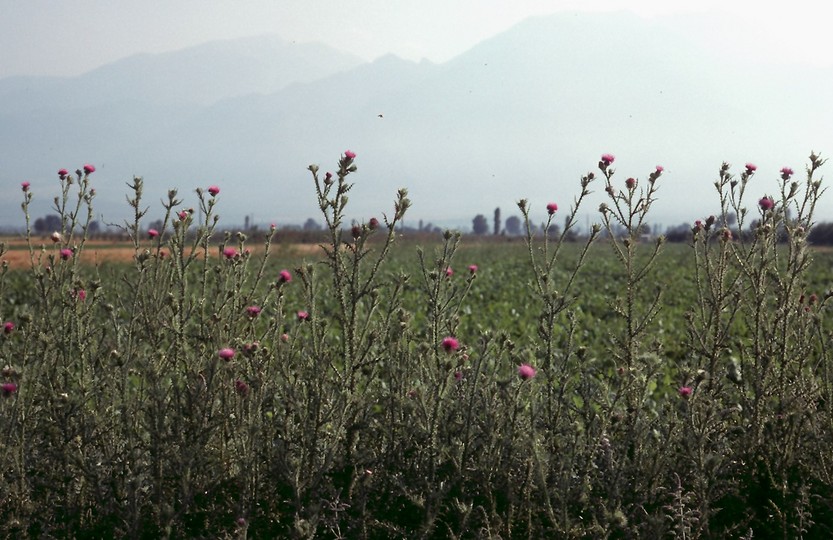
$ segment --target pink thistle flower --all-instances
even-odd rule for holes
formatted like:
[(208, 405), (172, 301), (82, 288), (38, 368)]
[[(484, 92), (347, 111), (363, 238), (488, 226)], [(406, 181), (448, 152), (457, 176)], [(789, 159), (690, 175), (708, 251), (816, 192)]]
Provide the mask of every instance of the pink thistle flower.
[(281, 341), (284, 343), (288, 343), (290, 338), (289, 339), (289, 335), (285, 333), (283, 333), (280, 337)]
[(187, 211), (183, 210), (179, 212), (178, 211), (177, 215), (180, 221), (185, 221), (189, 215), (189, 214)]
[(703, 228), (703, 224), (701, 220), (696, 220), (694, 225), (694, 229), (698, 231), (702, 230)]
[(356, 154), (352, 151), (350, 150), (346, 150), (344, 153), (344, 157), (348, 160), (352, 160), (356, 158)]
[(475, 274), (478, 270), (478, 266), (473, 264), (468, 267), (470, 274)]
[(327, 186), (328, 185), (333, 183), (332, 176), (333, 176), (331, 172), (326, 172), (324, 180), (324, 182)]
[(636, 185), (636, 179), (635, 179), (631, 177), (627, 179), (626, 180), (626, 187), (630, 190), (634, 189)]
[(761, 198), (758, 202), (760, 208), (764, 211), (770, 210), (775, 206), (774, 200), (770, 197), (764, 197)]
[(261, 313), (262, 309), (261, 307), (254, 305), (246, 307), (246, 311), (249, 317), (254, 318), (258, 316)]
[(546, 207), (549, 215), (553, 215), (558, 209), (558, 205), (553, 202), (549, 202)]
[(310, 315), (307, 311), (303, 310), (301, 310), (297, 312), (297, 319), (302, 322), (307, 321), (310, 319)]
[(58, 175), (61, 180), (64, 180), (69, 175), (69, 171), (67, 169), (63, 168), (58, 170)]
[(207, 190), (211, 196), (215, 196), (219, 194), (220, 190), (219, 186), (213, 185), (212, 185), (207, 188)]
[(692, 387), (687, 386), (683, 386), (678, 389), (679, 395), (683, 398), (688, 398), (692, 395), (693, 391)]
[(362, 231), (362, 228), (358, 225), (353, 225), (351, 228), (351, 234), (354, 239), (358, 239), (361, 235)]
[(4, 323), (3, 328), (3, 333), (7, 335), (12, 333), (13, 332), (15, 328), (15, 324), (14, 323), (9, 321), (9, 322)]
[(606, 167), (610, 165), (615, 161), (615, 157), (614, 155), (609, 153), (606, 153), (601, 156), (600, 160), (602, 164)]
[(755, 172), (757, 170), (757, 166), (755, 164), (751, 163), (747, 163), (746, 162), (745, 167), (747, 174), (751, 174)]
[(66, 261), (67, 260), (73, 257), (73, 251), (68, 248), (64, 248), (60, 250), (60, 255), (61, 259)]
[(460, 382), (463, 378), (463, 373), (460, 371), (456, 371), (454, 374), (454, 378), (456, 382)]
[(0, 392), (4, 398), (8, 398), (18, 391), (18, 387), (15, 383), (7, 382), (0, 385)]
[(789, 167), (784, 167), (780, 170), (781, 174), (781, 178), (786, 181), (790, 179), (790, 178), (794, 173), (793, 169)]
[(85, 164), (84, 166), (83, 164), (83, 169), (84, 173), (88, 175), (96, 171), (96, 169), (94, 165), (90, 164)]
[(87, 294), (86, 290), (84, 289), (78, 289), (74, 292), (76, 297), (79, 301), (83, 302), (86, 300)]
[(238, 254), (237, 250), (235, 248), (231, 247), (225, 247), (222, 252), (223, 256), (227, 259), (231, 259), (237, 256)]
[(532, 366), (528, 364), (524, 363), (518, 367), (518, 376), (523, 380), (528, 380), (532, 378), (537, 374), (537, 370)]
[(369, 219), (368, 226), (370, 230), (374, 230), (378, 227), (379, 223), (378, 219), (374, 217)]
[(30, 188), (30, 182), (26, 181), (25, 181), (21, 183), (21, 188), (23, 192), (28, 192)]
[(155, 229), (152, 228), (148, 230), (148, 235), (151, 239), (155, 238), (159, 236), (159, 232)]
[(290, 282), (292, 280), (292, 276), (290, 272), (288, 270), (284, 269), (279, 272), (278, 283), (281, 284)]
[(454, 273), (453, 269), (450, 266), (446, 268), (445, 273), (446, 277), (448, 277), (448, 278), (452, 277)]
[[(239, 379), (234, 382), (235, 391), (243, 397), (247, 397), (250, 389), (247, 383)], [(244, 523), (245, 525), (245, 520)]]
[(217, 353), (220, 358), (226, 361), (230, 361), (235, 355), (235, 350), (232, 348), (222, 348)]
[(450, 336), (444, 338), (441, 343), (441, 347), (445, 350), (446, 353), (451, 353), (456, 351), (460, 348), (459, 341), (455, 338)]
[(660, 165), (656, 165), (655, 171), (657, 172), (655, 173), (661, 173), (664, 171), (664, 167)]

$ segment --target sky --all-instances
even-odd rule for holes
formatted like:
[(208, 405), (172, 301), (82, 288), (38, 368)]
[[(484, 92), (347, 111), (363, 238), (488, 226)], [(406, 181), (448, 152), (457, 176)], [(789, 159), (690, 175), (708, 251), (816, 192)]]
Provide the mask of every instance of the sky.
[(809, 0), (782, 2), (715, 0), (512, 0), (247, 0), (243, 2), (209, 0), (0, 0), (0, 78), (17, 75), (76, 75), (134, 53), (171, 51), (209, 41), (274, 33), (289, 41), (322, 42), (370, 61), (391, 52), (405, 59), (443, 62), (528, 17), (565, 11), (632, 11), (644, 17), (670, 17), (703, 44), (744, 57), (764, 56), (777, 62), (833, 66), (833, 33), (826, 27), (833, 18), (833, 4)]

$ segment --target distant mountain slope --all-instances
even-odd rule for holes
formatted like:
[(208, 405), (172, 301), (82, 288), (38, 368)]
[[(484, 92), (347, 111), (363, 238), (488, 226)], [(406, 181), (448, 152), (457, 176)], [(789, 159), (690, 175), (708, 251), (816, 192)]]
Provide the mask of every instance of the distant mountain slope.
[[(99, 197), (107, 210), (123, 207), (122, 181), (137, 173), (146, 177), (147, 193), (161, 194), (174, 185), (184, 192), (209, 183), (224, 183), (221, 213), (235, 224), (247, 213), (257, 221), (298, 222), (317, 213), (306, 165), (318, 161), (324, 170), (333, 167), (339, 153), (348, 148), (358, 152), (359, 172), (350, 203), (356, 216), (377, 215), (388, 208), (395, 189), (407, 185), (414, 201), (413, 217), (441, 223), (470, 223), (472, 216), (503, 206), (506, 217), (519, 197), (567, 203), (576, 191), (576, 179), (595, 164), (601, 152), (615, 152), (621, 176), (645, 176), (659, 162), (667, 168), (654, 221), (674, 224), (715, 211), (711, 185), (721, 161), (754, 161), (761, 167), (755, 193), (775, 193), (776, 170), (786, 164), (799, 170), (809, 150), (833, 151), (833, 109), (828, 96), (833, 87), (833, 70), (788, 73), (763, 62), (752, 67), (702, 49), (658, 21), (650, 22), (628, 14), (564, 14), (530, 19), (443, 64), (409, 62), (391, 56), (343, 70), (320, 70), (320, 77), (285, 74), (292, 82), (266, 94), (225, 89), (232, 96), (209, 103), (207, 96), (179, 106), (185, 95), (162, 86), (139, 97), (62, 109), (47, 101), (40, 112), (0, 112), (0, 178), (6, 186), (11, 178), (51, 180), (55, 168), (86, 160), (99, 162)], [(156, 72), (172, 89), (193, 84), (198, 77), (176, 78), (192, 71), (187, 62), (163, 76), (152, 57), (140, 58), (135, 72)], [(119, 79), (105, 70), (95, 75), (100, 87), (119, 87)], [(822, 209), (833, 220), (833, 201), (826, 201)], [(12, 206), (2, 199), (0, 213)], [(598, 194), (588, 213), (602, 200)]]

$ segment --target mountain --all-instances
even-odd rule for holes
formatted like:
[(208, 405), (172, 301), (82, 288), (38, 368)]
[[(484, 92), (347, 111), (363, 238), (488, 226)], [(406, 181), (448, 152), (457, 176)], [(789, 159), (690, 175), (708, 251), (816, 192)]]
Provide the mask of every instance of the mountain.
[[(25, 178), (45, 192), (57, 168), (90, 160), (100, 166), (95, 178), (105, 217), (124, 211), (123, 182), (135, 174), (145, 176), (147, 194), (159, 197), (175, 185), (193, 201), (193, 188), (215, 183), (223, 186), (219, 209), (226, 223), (242, 223), (245, 214), (260, 222), (299, 223), (317, 212), (307, 166), (316, 162), (325, 170), (333, 168), (340, 153), (349, 148), (359, 155), (350, 208), (357, 219), (388, 212), (397, 187), (409, 187), (414, 204), (411, 218), (469, 227), (473, 216), (503, 206), (505, 218), (515, 213), (514, 201), (526, 196), (540, 212), (551, 199), (566, 208), (576, 192), (578, 177), (594, 167), (601, 152), (615, 152), (622, 184), (627, 176), (645, 177), (658, 163), (667, 168), (653, 220), (671, 225), (715, 212), (712, 182), (722, 161), (759, 164), (755, 196), (775, 193), (778, 168), (788, 165), (799, 171), (811, 149), (823, 152), (833, 148), (833, 109), (827, 96), (833, 87), (833, 70), (792, 71), (765, 62), (750, 64), (705, 49), (660, 20), (650, 22), (629, 14), (563, 14), (529, 19), (445, 63), (412, 62), (389, 56), (341, 70), (320, 70), (318, 77), (286, 74), (287, 83), (269, 92), (245, 92), (246, 87), (232, 87), (222, 99), (193, 98), (170, 89), (197, 86), (187, 67), (169, 71), (169, 90), (155, 89), (156, 94), (114, 93), (109, 101), (57, 108), (52, 101), (27, 110), (0, 112), (0, 181), (16, 187)], [(593, 221), (602, 190), (600, 186), (586, 210)], [(96, 74), (100, 86), (115, 85), (119, 77)], [(833, 201), (823, 201), (820, 211), (833, 220)], [(145, 57), (144, 72), (164, 73)], [(0, 201), (3, 217), (14, 202)], [(124, 73), (110, 65), (97, 72)]]
[(284, 41), (275, 36), (267, 35), (234, 40), (212, 42), (172, 52), (134, 55), (104, 66), (77, 77), (16, 77), (0, 80), (0, 113), (20, 113), (40, 110), (81, 109), (119, 101), (133, 101), (172, 105), (209, 105), (221, 99), (239, 95), (274, 92), (292, 83), (312, 81), (328, 75), (353, 68), (362, 63), (361, 59), (316, 43), (297, 44)]

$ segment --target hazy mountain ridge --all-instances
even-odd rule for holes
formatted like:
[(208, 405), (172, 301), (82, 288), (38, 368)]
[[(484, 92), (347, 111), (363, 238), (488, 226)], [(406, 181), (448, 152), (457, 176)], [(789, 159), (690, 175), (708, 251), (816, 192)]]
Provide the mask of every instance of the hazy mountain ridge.
[[(122, 182), (134, 174), (146, 176), (147, 193), (161, 196), (169, 187), (178, 186), (183, 194), (202, 184), (224, 183), (221, 212), (239, 224), (244, 213), (263, 221), (298, 222), (317, 213), (306, 165), (318, 161), (324, 170), (333, 167), (339, 152), (349, 148), (359, 153), (359, 173), (351, 201), (357, 217), (385, 212), (397, 187), (408, 186), (415, 203), (413, 218), (458, 223), (502, 205), (506, 217), (519, 197), (567, 202), (576, 191), (576, 180), (606, 151), (616, 152), (623, 177), (647, 174), (658, 162), (669, 170), (655, 219), (671, 224), (714, 210), (711, 183), (722, 160), (757, 162), (761, 168), (760, 190), (773, 193), (777, 168), (789, 164), (798, 171), (811, 148), (823, 152), (833, 147), (833, 109), (825, 96), (833, 87), (833, 69), (789, 74), (781, 67), (749, 66), (702, 49), (661, 24), (622, 14), (566, 14), (530, 19), (443, 64), (416, 63), (389, 56), (345, 70), (321, 69), (319, 77), (287, 74), (280, 89), (267, 93), (248, 93), (236, 87), (206, 106), (202, 94), (187, 104), (146, 97), (61, 109), (47, 102), (42, 110), (0, 111), (0, 139), (3, 185), (17, 185), (18, 179), (40, 179), (32, 187), (47, 186), (55, 169), (89, 160), (100, 164), (98, 180), (118, 189), (98, 189), (106, 208), (123, 204)], [(87, 75), (104, 87), (124, 78), (117, 63)], [(154, 70), (154, 55), (122, 61), (134, 73)], [(187, 65), (187, 52), (167, 65)], [(201, 49), (222, 51), (222, 42)], [(183, 67), (165, 77), (191, 73)], [(194, 78), (179, 83), (183, 89), (194, 85)], [(823, 208), (833, 219), (833, 201)], [(12, 201), (0, 203), (4, 217)]]

